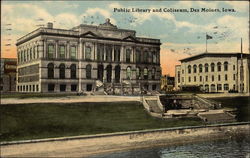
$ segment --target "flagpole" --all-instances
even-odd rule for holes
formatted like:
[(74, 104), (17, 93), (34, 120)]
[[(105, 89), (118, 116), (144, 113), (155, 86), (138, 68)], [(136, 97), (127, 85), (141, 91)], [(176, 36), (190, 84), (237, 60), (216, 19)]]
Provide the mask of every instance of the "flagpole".
[(206, 53), (207, 51), (207, 31), (206, 34), (206, 38), (205, 36), (206, 40)]

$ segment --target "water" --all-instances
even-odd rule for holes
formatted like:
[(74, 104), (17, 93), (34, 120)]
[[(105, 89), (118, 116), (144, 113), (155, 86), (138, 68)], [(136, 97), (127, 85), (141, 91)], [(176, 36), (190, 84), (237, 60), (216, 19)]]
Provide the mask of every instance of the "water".
[(221, 140), (191, 144), (183, 145), (179, 146), (163, 147), (157, 147), (144, 149), (125, 151), (102, 155), (91, 157), (94, 158), (249, 158), (250, 156), (250, 139), (248, 138), (236, 138), (238, 139), (225, 140)]

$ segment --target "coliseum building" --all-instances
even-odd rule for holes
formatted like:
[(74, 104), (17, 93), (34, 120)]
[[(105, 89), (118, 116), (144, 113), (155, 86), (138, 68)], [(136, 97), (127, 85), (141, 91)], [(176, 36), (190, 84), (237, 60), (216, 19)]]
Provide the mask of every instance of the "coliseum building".
[(249, 93), (250, 89), (249, 85), (250, 85), (249, 75), (250, 65), (250, 54), (236, 53), (205, 53), (186, 58), (181, 60), (181, 65), (177, 65), (175, 69), (175, 89), (183, 89), (193, 87), (198, 87), (202, 90), (206, 92), (238, 92)]
[(98, 26), (82, 24), (69, 30), (57, 29), (53, 28), (53, 24), (49, 22), (47, 27), (41, 27), (17, 40), (17, 45), (18, 60), (17, 71), (17, 83), (16, 90), (19, 92), (78, 92), (93, 91), (91, 92), (104, 91), (110, 94), (135, 94), (144, 91), (155, 91), (160, 90), (160, 78), (161, 74), (160, 61), (160, 46), (161, 44), (159, 39), (144, 38), (136, 37), (136, 32), (132, 30), (119, 29), (116, 25), (111, 24), (108, 18), (105, 23)]

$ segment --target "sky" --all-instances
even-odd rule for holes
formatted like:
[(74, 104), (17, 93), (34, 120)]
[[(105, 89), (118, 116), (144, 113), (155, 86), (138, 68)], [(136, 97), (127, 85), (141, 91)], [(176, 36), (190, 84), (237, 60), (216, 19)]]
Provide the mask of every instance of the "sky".
[[(80, 24), (85, 24), (98, 25), (105, 22), (105, 18), (110, 18), (111, 22), (119, 27), (118, 28), (135, 30), (138, 37), (146, 37), (160, 39), (162, 44), (160, 53), (161, 59), (162, 74), (167, 75), (174, 76), (175, 65), (180, 64), (179, 60), (191, 56), (205, 52), (206, 48), (206, 33), (213, 38), (207, 41), (207, 48), (208, 52), (219, 52), (223, 53), (230, 52), (240, 52), (240, 39), (243, 38), (243, 53), (249, 53), (249, 1), (217, 1), (213, 2), (201, 1), (128, 1), (38, 1), (1, 1), (1, 58), (12, 58), (16, 57), (16, 48), (15, 44), (17, 39), (32, 31), (48, 22), (53, 22), (55, 28), (69, 29)], [(171, 9), (187, 9), (188, 12), (164, 12), (164, 8)], [(131, 12), (132, 8), (147, 9), (151, 9), (151, 12)], [(202, 12), (202, 8), (211, 9), (219, 9), (219, 12)], [(130, 9), (130, 12), (115, 12), (113, 8), (124, 9)], [(224, 12), (221, 8), (230, 9), (234, 9), (234, 12)], [(190, 8), (199, 9), (199, 12), (191, 12)], [(153, 9), (158, 9), (158, 12), (153, 12)]]

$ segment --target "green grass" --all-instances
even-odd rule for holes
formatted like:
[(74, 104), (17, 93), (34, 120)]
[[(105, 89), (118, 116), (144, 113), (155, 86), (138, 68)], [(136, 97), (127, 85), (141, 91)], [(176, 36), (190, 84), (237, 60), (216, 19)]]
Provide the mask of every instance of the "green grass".
[(43, 138), (67, 136), (80, 135), (94, 134), (115, 132), (128, 131), (151, 129), (172, 127), (181, 126), (201, 125), (203, 123), (198, 119), (188, 119), (166, 120), (151, 117), (144, 109), (141, 103), (137, 102), (114, 102), (110, 103), (77, 103), (63, 104), (59, 103), (49, 104), (34, 104), (12, 105), (0, 105), (1, 119), (1, 132), (0, 141), (6, 141), (21, 140)]
[(29, 98), (40, 97), (38, 98), (45, 97), (59, 97), (72, 96), (76, 96), (76, 93), (1, 93), (1, 98), (22, 98), (20, 99)]

